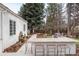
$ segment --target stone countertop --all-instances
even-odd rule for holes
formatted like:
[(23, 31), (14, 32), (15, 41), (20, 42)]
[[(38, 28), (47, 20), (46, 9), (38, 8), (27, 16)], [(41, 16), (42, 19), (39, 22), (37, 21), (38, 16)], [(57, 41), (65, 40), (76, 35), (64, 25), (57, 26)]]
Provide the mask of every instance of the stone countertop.
[(78, 42), (78, 41), (72, 38), (64, 37), (60, 37), (56, 38), (33, 38), (29, 39), (28, 43), (29, 42), (70, 42), (75, 43), (73, 42)]

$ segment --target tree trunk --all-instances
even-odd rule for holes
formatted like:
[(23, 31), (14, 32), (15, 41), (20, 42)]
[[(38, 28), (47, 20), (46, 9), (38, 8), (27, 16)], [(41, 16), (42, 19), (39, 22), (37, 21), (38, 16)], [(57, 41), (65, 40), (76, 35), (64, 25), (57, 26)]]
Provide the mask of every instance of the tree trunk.
[(70, 36), (70, 31), (68, 26), (67, 32), (67, 36)]

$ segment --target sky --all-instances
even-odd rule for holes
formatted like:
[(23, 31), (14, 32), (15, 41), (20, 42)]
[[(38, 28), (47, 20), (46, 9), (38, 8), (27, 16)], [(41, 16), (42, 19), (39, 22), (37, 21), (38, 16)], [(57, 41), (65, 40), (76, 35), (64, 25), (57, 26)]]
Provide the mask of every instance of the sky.
[[(3, 4), (16, 13), (18, 13), (18, 11), (19, 11), (21, 6), (22, 6), (23, 3), (3, 3)], [(45, 4), (45, 9), (47, 5), (48, 4)]]
[[(9, 8), (11, 10), (16, 13), (18, 13), (18, 11), (19, 11), (21, 6), (22, 6), (23, 3), (2, 3)], [(47, 6), (47, 4), (45, 4), (45, 9)]]
[[(20, 7), (21, 7), (23, 3), (2, 3), (15, 13), (17, 14), (20, 9)], [(44, 19), (44, 20), (46, 24), (46, 16)], [(45, 4), (45, 9), (47, 5), (48, 4)]]
[(22, 7), (22, 3), (2, 3), (14, 12), (17, 13), (18, 13), (18, 10), (19, 12), (21, 5)]
[[(17, 14), (20, 9), (20, 7), (21, 7), (23, 3), (2, 3), (10, 9)], [(46, 24), (46, 16), (44, 19), (44, 20)], [(47, 6), (47, 4), (45, 4), (45, 9)], [(62, 14), (65, 16), (66, 14), (67, 13)], [(63, 9), (65, 9), (64, 7)], [(65, 18), (64, 20), (66, 20)]]

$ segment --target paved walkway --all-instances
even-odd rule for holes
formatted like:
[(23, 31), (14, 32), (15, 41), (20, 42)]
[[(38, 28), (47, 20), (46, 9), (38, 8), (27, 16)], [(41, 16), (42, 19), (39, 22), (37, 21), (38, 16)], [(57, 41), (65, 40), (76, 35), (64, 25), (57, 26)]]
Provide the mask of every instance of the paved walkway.
[[(26, 44), (26, 49), (27, 47), (25, 54), (27, 56), (33, 56), (31, 49), (32, 46), (30, 42), (28, 41)], [(32, 35), (29, 39), (30, 40), (32, 40), (36, 38), (36, 34)]]
[(31, 43), (28, 43), (27, 45), (27, 49), (25, 53), (26, 56), (33, 56), (31, 50)]

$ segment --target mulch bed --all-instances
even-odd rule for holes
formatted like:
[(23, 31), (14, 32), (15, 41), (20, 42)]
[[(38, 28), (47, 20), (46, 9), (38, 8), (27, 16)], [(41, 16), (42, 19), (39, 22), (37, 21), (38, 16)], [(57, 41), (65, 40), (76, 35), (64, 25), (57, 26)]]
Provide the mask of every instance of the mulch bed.
[(17, 42), (11, 46), (3, 50), (5, 51), (2, 52), (17, 52), (22, 46), (26, 41), (27, 43), (27, 41), (30, 37), (31, 36), (27, 37), (25, 42), (18, 42), (20, 41)]
[(24, 43), (18, 42), (13, 45), (3, 50), (5, 51), (2, 52), (16, 52), (21, 48)]

